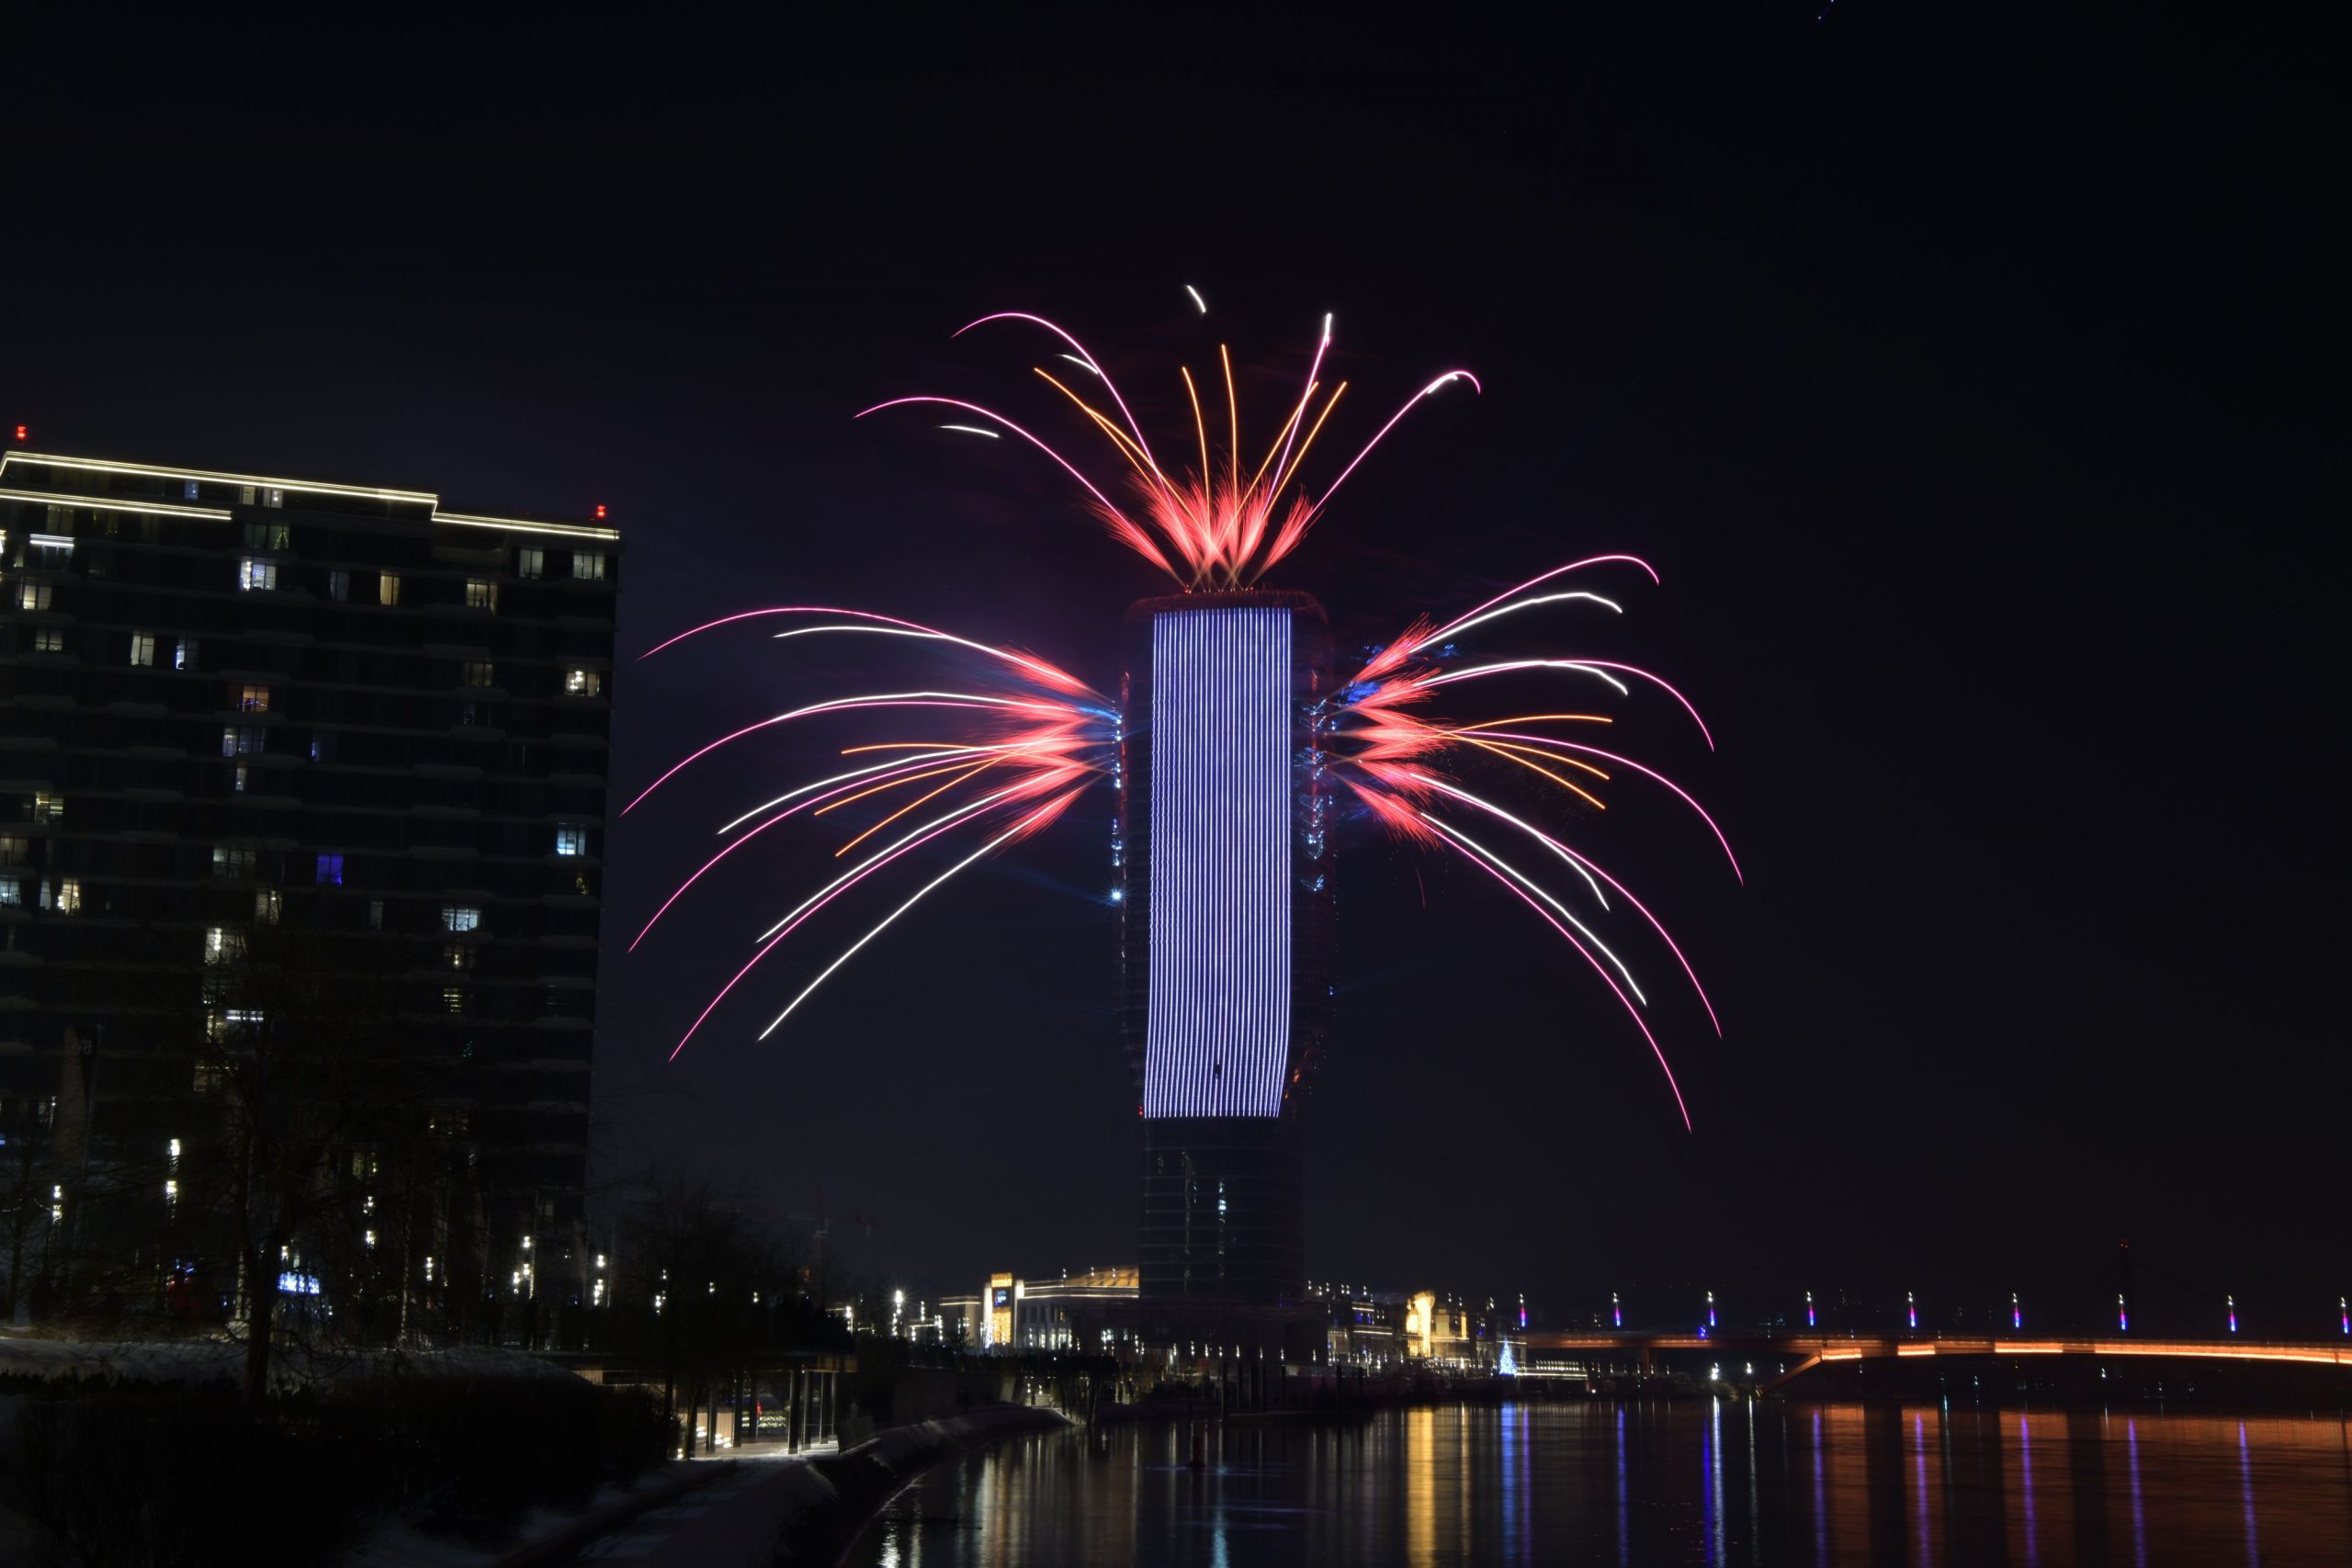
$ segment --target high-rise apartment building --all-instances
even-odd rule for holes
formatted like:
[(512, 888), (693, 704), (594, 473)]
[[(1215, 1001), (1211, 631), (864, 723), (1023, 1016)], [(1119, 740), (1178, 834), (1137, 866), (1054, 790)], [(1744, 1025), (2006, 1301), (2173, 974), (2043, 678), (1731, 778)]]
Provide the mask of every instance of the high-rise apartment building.
[[(351, 1188), (331, 1205), (374, 1283), (407, 1314), (439, 1292), (453, 1311), (507, 1297), (571, 1299), (586, 1160), (619, 536), (602, 525), (467, 515), (423, 491), (12, 451), (0, 461), (0, 1133), (19, 1154), (15, 1235), (0, 1241), (15, 1292), (74, 1227), (77, 1192), (145, 1193), (129, 1233), (168, 1282), (176, 1268), (182, 1151), (262, 1100), (236, 1069), (264, 1060), (278, 1021), (237, 967), (262, 946), (280, 968), (316, 962), (340, 977), (311, 990), (304, 1050), (359, 1049), (412, 1062), (442, 1177), (401, 1210), (371, 1185), (386, 1156), (365, 1138), (345, 1148), (322, 1132), (319, 1180)], [(334, 1294), (307, 1270), (299, 1236), (278, 1246), (289, 1291)], [(311, 1100), (331, 1093), (336, 1069), (312, 1064)], [(252, 1289), (250, 1281), (213, 1279), (214, 1301)], [(311, 1208), (294, 1187), (266, 1215)]]

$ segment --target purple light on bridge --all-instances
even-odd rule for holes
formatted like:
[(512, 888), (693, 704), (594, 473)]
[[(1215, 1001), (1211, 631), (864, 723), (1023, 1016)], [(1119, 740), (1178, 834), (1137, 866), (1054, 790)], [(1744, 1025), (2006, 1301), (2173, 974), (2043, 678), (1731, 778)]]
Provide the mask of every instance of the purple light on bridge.
[(2233, 1294), (2226, 1296), (2228, 1331), (2233, 1336), (2238, 1332), (2237, 1315), (2234, 1309), (2234, 1298)]
[(1910, 1331), (1916, 1332), (1918, 1325), (1915, 1293), (1906, 1290), (1906, 1313), (1907, 1325)]
[(2120, 1292), (2117, 1295), (2119, 1332), (2128, 1332), (2129, 1325), (2128, 1312), (2124, 1295)]
[(1281, 1112), (1292, 1025), (1293, 611), (1231, 607), (1160, 613), (1152, 621), (1152, 737), (1150, 755), (1149, 970), (1144, 1097), (1146, 1117), (1277, 1116)]
[(2348, 1336), (2352, 1336), (2352, 1303), (2347, 1303), (2347, 1297), (2339, 1296), (2339, 1316), (2341, 1332)]
[(1808, 1328), (1816, 1326), (1815, 1308), (1813, 1292), (1808, 1290), (1805, 1293), (1805, 1313)]
[(1612, 1292), (1611, 1299), (1612, 1308), (1612, 1326), (1623, 1329), (1622, 1305), (1617, 1292)]
[(2022, 1329), (2022, 1314), (2018, 1292), (2012, 1292), (2012, 1329)]
[(1711, 1330), (1716, 1325), (1716, 1314), (1713, 1292), (1710, 1291), (1706, 1292), (1707, 1309), (1707, 1328)]

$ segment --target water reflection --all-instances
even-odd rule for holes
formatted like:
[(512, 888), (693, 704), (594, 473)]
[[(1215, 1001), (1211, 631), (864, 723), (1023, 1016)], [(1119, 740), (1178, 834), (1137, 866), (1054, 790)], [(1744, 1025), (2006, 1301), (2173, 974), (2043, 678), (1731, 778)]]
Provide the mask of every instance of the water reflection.
[(1627, 1563), (2049, 1563), (2352, 1562), (2352, 1434), (2334, 1420), (2080, 1415), (1910, 1406), (1807, 1405), (1710, 1401), (1450, 1407), (1387, 1413), (1361, 1427), (1206, 1426), (1196, 1469), (1192, 1429), (1177, 1422), (1006, 1441), (942, 1469), (897, 1498), (849, 1559), (863, 1568), (1016, 1568), (1060, 1562), (1216, 1568), (1330, 1562), (1370, 1566), (1613, 1561)]

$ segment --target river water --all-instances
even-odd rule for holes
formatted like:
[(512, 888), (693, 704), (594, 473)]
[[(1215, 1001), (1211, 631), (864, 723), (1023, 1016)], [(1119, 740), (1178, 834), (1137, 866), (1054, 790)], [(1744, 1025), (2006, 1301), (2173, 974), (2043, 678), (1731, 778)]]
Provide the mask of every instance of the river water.
[(1689, 1401), (1442, 1407), (1386, 1412), (1360, 1428), (1207, 1427), (1204, 1466), (1193, 1469), (1191, 1430), (1182, 1423), (1080, 1430), (998, 1443), (936, 1470), (895, 1499), (847, 1559), (861, 1568), (1021, 1568), (1043, 1564), (1189, 1565), (1528, 1563), (1882, 1564), (2352, 1564), (2352, 1450), (2344, 1424), (2328, 1418)]

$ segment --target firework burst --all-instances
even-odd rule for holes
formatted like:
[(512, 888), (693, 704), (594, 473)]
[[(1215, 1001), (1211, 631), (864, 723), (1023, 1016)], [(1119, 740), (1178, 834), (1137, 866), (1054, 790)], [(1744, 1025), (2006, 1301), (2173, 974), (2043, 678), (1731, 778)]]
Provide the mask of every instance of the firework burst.
[[(1713, 749), (1703, 720), (1681, 693), (1647, 669), (1577, 652), (1475, 661), (1463, 652), (1498, 623), (1594, 612), (1623, 614), (1621, 604), (1585, 583), (1652, 568), (1631, 555), (1602, 555), (1571, 562), (1530, 579), (1441, 625), (1421, 615), (1321, 703), (1315, 723), (1331, 769), (1369, 820), (1427, 852), (1457, 855), (1499, 884), (1586, 962), (1630, 1016), (1655, 1055), (1687, 1127), (1690, 1112), (1648, 1016), (1652, 1000), (1603, 929), (1626, 907), (1640, 919), (1636, 939), (1669, 952), (1719, 1036), (1721, 1025), (1687, 955), (1647, 906), (1551, 823), (1565, 805), (1589, 815), (1608, 808), (1607, 789), (1628, 773), (1668, 792), (1699, 817), (1739, 874), (1723, 829), (1679, 784), (1603, 742), (1619, 707), (1648, 692), (1672, 699)], [(779, 712), (715, 739), (661, 774), (624, 809), (633, 810), (681, 771), (725, 746), (779, 727), (901, 710), (924, 721), (910, 737), (845, 747), (840, 771), (797, 784), (721, 827), (722, 846), (663, 900), (631, 942), (633, 951), (704, 875), (774, 829), (855, 807), (888, 809), (833, 852), (842, 867), (759, 932), (747, 961), (713, 996), (671, 1053), (673, 1059), (730, 993), (795, 933), (893, 868), (951, 860), (814, 972), (760, 1034), (773, 1034), (818, 987), (930, 894), (980, 860), (1045, 829), (1116, 764), (1117, 705), (1077, 678), (1034, 656), (869, 611), (781, 605), (719, 618), (663, 641), (647, 655), (721, 628), (765, 622), (780, 643), (815, 637), (880, 637), (928, 646), (962, 672), (950, 688), (853, 694)], [(1479, 388), (1467, 370), (1445, 371), (1403, 402), (1316, 496), (1299, 474), (1347, 388), (1320, 379), (1332, 335), (1328, 316), (1301, 389), (1269, 438), (1245, 448), (1229, 352), (1217, 350), (1224, 420), (1214, 420), (1188, 367), (1179, 371), (1193, 417), (1188, 452), (1163, 463), (1102, 363), (1065, 330), (1036, 316), (1007, 311), (969, 323), (1024, 322), (1060, 343), (1056, 367), (1035, 367), (1125, 470), (1125, 505), (1051, 443), (996, 411), (957, 399), (897, 398), (863, 412), (933, 404), (986, 423), (945, 429), (1021, 437), (1074, 478), (1109, 533), (1190, 591), (1245, 590), (1295, 550), (1338, 491), (1414, 405), (1458, 380)], [(1458, 714), (1462, 700), (1492, 690), (1576, 691), (1576, 697)], [(1532, 801), (1467, 787), (1465, 764), (1523, 787)]]

